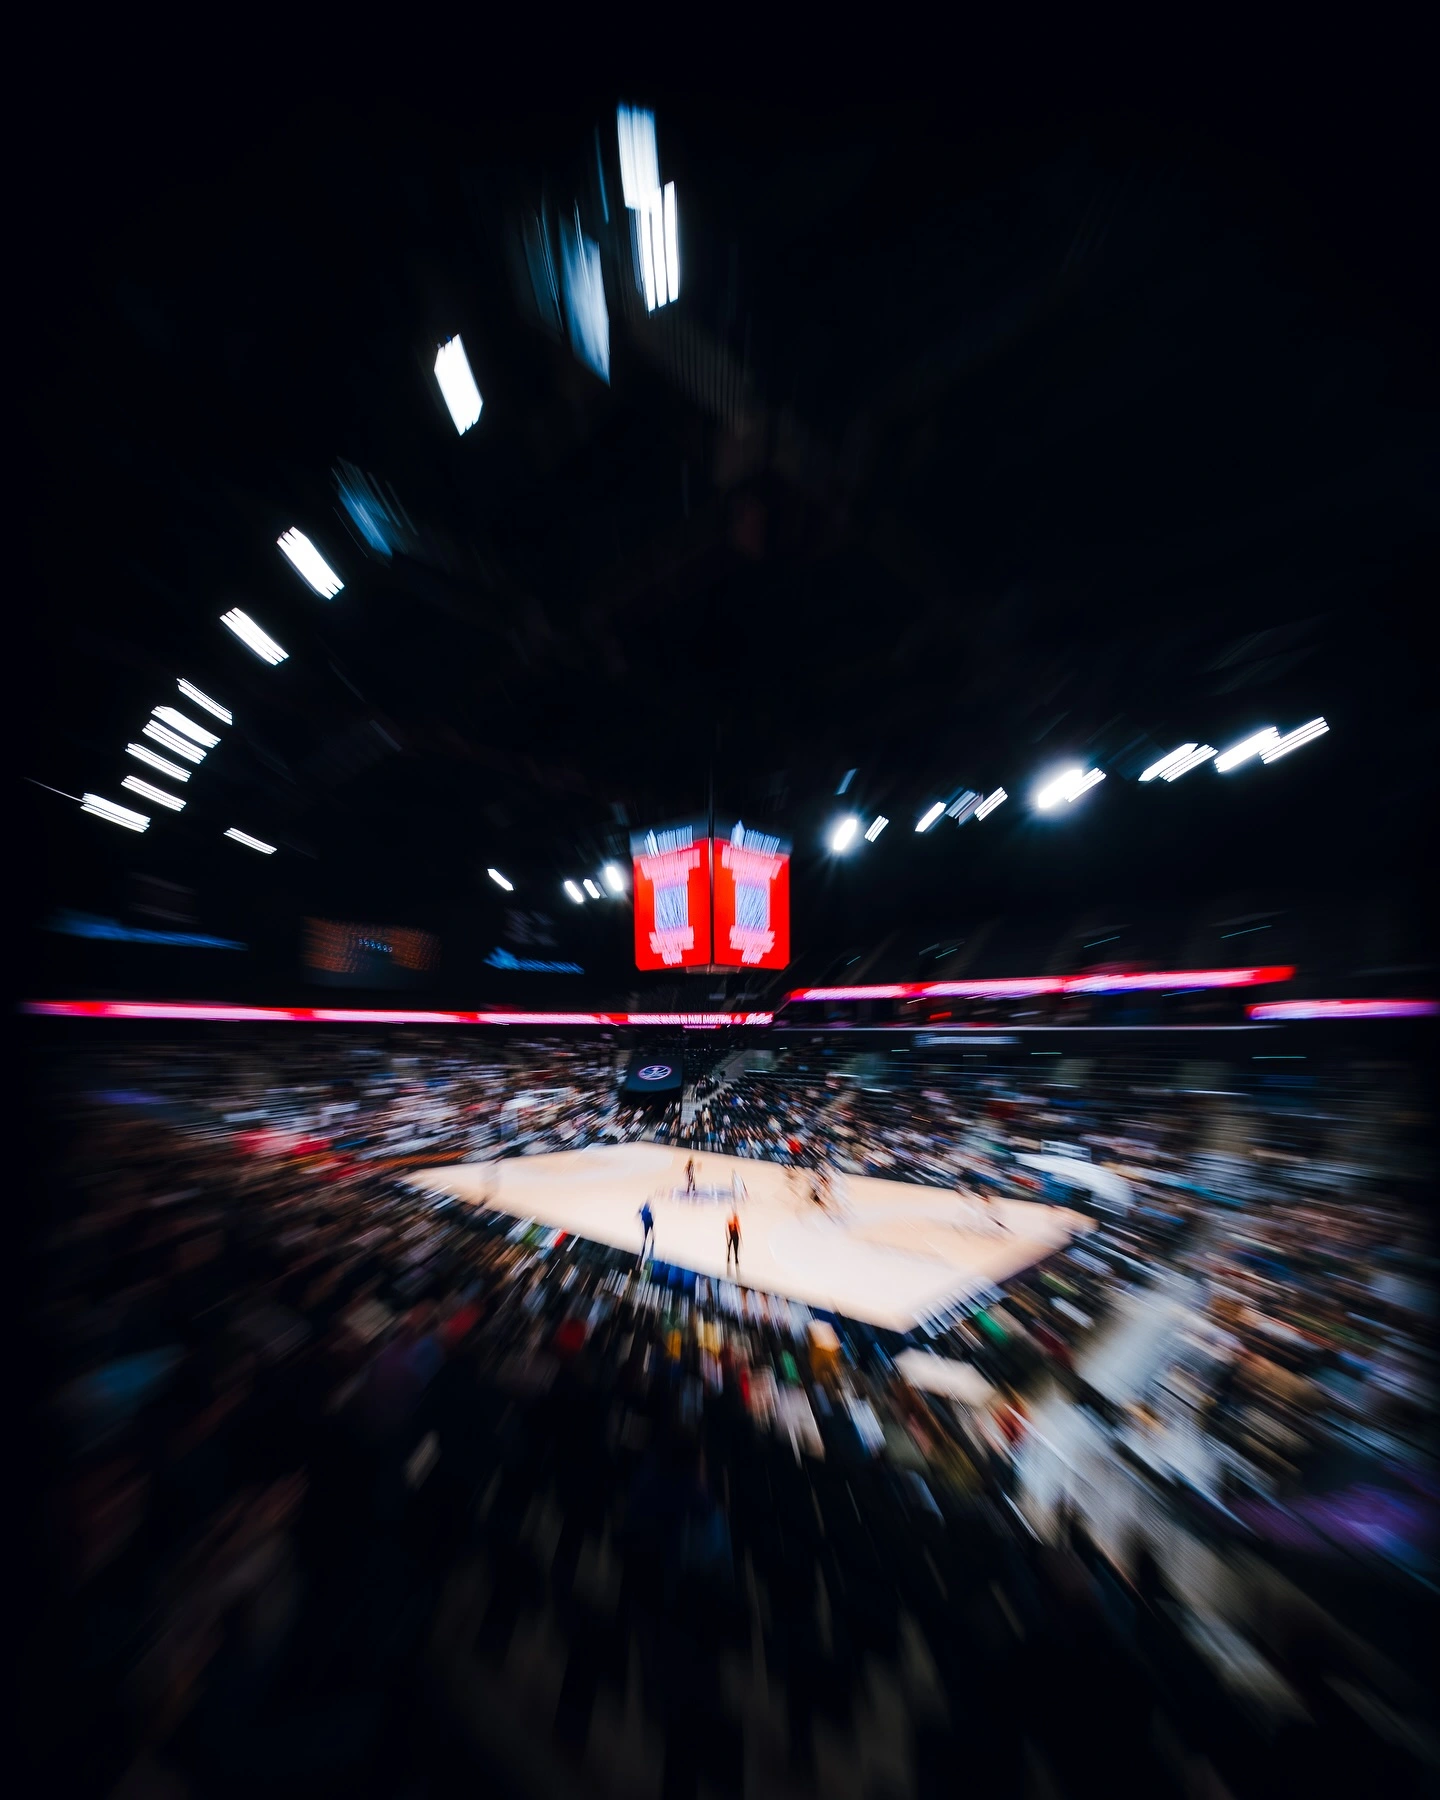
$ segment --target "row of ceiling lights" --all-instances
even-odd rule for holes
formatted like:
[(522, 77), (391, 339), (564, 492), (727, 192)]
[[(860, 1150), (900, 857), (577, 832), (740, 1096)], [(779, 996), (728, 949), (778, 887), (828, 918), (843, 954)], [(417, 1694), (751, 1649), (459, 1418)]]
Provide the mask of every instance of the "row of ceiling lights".
[[(1151, 765), (1138, 778), (1144, 784), (1160, 778), (1170, 783), (1212, 759), (1217, 772), (1228, 773), (1255, 759), (1268, 765), (1329, 732), (1324, 717), (1314, 719), (1283, 735), (1272, 725), (1250, 734), (1220, 754), (1212, 746), (1186, 743)], [(1038, 811), (1051, 811), (1063, 804), (1072, 804), (1106, 779), (1104, 770), (1075, 766), (1048, 777), (1034, 790), (1033, 803)], [(968, 789), (948, 804), (936, 801), (919, 816), (914, 831), (924, 834), (944, 815), (963, 825), (969, 819), (983, 820), (1009, 797), (1002, 786), (985, 798)], [(856, 845), (860, 837), (861, 819), (850, 813), (833, 824), (828, 843), (833, 854), (844, 854)], [(864, 832), (864, 840), (874, 842), (890, 821), (878, 814)], [(849, 771), (838, 792), (846, 792), (855, 770)]]
[[(661, 185), (653, 113), (624, 106), (617, 109), (617, 130), (624, 200), (632, 219), (639, 283), (649, 312), (679, 298), (678, 231), (674, 182)], [(458, 434), (464, 435), (480, 418), (484, 403), (459, 334), (438, 347), (433, 374)], [(327, 602), (344, 590), (344, 582), (305, 533), (292, 527), (277, 540), (279, 549), (314, 593)], [(196, 764), (221, 740), (169, 708), (158, 708), (143, 732), (176, 755)], [(274, 668), (290, 654), (243, 610), (235, 606), (221, 616), (221, 623), (261, 661)], [(151, 816), (89, 792), (81, 800), (83, 810), (138, 833), (149, 829)], [(127, 776), (121, 785), (167, 811), (182, 811), (186, 800), (136, 776)], [(173, 781), (188, 782), (189, 772), (143, 746), (131, 744), (128, 752)], [(233, 722), (230, 712), (181, 679), (180, 690), (228, 725)], [(577, 903), (602, 896), (602, 889), (587, 877), (581, 885), (566, 880), (565, 892)], [(232, 826), (224, 835), (265, 854), (273, 854), (276, 847)], [(624, 877), (612, 863), (602, 873), (611, 893), (625, 892)], [(599, 281), (598, 246), (594, 257), (586, 261), (590, 282)], [(489, 875), (508, 892), (514, 885), (492, 868)], [(597, 299), (600, 316), (604, 314), (603, 285)]]

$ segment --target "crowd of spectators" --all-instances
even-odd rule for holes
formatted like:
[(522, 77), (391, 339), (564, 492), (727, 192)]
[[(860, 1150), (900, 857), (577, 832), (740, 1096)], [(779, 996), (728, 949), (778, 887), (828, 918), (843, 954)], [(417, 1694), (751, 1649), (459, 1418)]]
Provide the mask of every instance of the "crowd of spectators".
[[(634, 1573), (628, 1619), (671, 1753), (683, 1763), (724, 1732), (702, 1704), (717, 1647), (746, 1632), (743, 1562), (762, 1577), (768, 1667), (784, 1673), (792, 1758), (813, 1755), (812, 1720), (859, 1689), (863, 1652), (898, 1658), (901, 1615), (919, 1620), (955, 1720), (992, 1708), (1000, 1759), (1030, 1736), (1079, 1792), (1104, 1772), (1066, 1725), (1029, 1725), (1005, 1680), (1046, 1675), (1096, 1706), (1118, 1704), (1099, 1679), (1143, 1683), (1191, 1754), (1252, 1756), (1239, 1725), (1228, 1752), (1208, 1744), (1218, 1715), (1191, 1711), (1175, 1689), (1177, 1600), (1145, 1556), (1115, 1567), (1077, 1525), (1054, 1556), (1034, 1545), (1013, 1514), (1014, 1451), (1037, 1376), (1068, 1378), (1115, 1296), (1168, 1270), (1197, 1284), (1196, 1317), (1165, 1391), (1184, 1400), (1261, 1494), (1289, 1493), (1341, 1439), (1419, 1471), (1435, 1347), (1424, 1305), (1428, 1246), (1401, 1198), (1382, 1197), (1347, 1099), (1302, 1118), (1256, 1109), (1247, 1172), (1219, 1189), (1200, 1098), (1092, 1085), (1081, 1109), (1058, 1083), (922, 1078), (906, 1087), (743, 1074), (711, 1094), (705, 1142), (750, 1154), (1046, 1198), (1044, 1180), (1015, 1159), (1060, 1133), (1132, 1180), (1133, 1205), (926, 1340), (988, 1376), (993, 1400), (971, 1409), (921, 1394), (894, 1374), (896, 1346), (842, 1322), (833, 1353), (804, 1310), (721, 1284), (656, 1285), (619, 1255), (434, 1200), (399, 1178), (407, 1162), (612, 1142), (654, 1130), (654, 1116), (618, 1107), (620, 1068), (611, 1047), (537, 1044), (464, 1052), (443, 1040), (352, 1041), (295, 1038), (134, 1046), (66, 1067), (53, 1092), (46, 1234), (31, 1294), (49, 1372), (43, 1409), (44, 1555), (56, 1595), (35, 1658), (31, 1727), (57, 1772), (101, 1792), (129, 1769), (203, 1795), (273, 1787), (399, 1795), (443, 1737), (414, 1689), (427, 1631), (453, 1559), (480, 1533), (496, 1570), (490, 1637), (523, 1608), (522, 1520), (540, 1490), (557, 1493), (565, 1523), (541, 1582), (564, 1590), (588, 1531), (614, 1528)], [(1181, 1779), (1142, 1732), (1122, 1751), (1155, 1792)], [(916, 1730), (915, 1779), (939, 1792), (948, 1740)], [(998, 1605), (1006, 1654), (993, 1668), (976, 1651), (983, 1604)], [(688, 1631), (683, 1692), (667, 1672), (668, 1646)], [(1071, 1661), (1082, 1637), (1096, 1660), (1082, 1680)], [(1335, 1177), (1336, 1126), (1353, 1160)], [(699, 1643), (685, 1616), (718, 1621)]]

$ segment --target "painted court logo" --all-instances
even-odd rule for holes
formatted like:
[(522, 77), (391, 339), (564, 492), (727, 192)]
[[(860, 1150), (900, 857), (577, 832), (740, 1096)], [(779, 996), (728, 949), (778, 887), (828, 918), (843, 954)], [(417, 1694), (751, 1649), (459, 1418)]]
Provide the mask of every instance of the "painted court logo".
[(641, 1068), (638, 1072), (638, 1080), (651, 1082), (664, 1080), (672, 1074), (672, 1069), (670, 1065), (660, 1064), (652, 1064)]

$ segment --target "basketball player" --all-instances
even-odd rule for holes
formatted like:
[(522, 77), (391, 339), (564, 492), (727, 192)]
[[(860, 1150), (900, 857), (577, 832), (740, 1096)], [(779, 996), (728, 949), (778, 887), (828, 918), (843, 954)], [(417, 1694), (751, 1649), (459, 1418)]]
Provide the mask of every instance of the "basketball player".
[(639, 1262), (644, 1264), (647, 1245), (653, 1257), (654, 1245), (654, 1217), (648, 1199), (639, 1211), (639, 1217), (643, 1227), (642, 1240)]
[(687, 1159), (686, 1168), (686, 1186), (685, 1190), (687, 1198), (694, 1196), (696, 1192), (695, 1161), (693, 1157)]
[(737, 1209), (733, 1208), (726, 1225), (727, 1243), (727, 1275), (730, 1270), (732, 1255), (737, 1276), (739, 1272), (740, 1242), (740, 1224)]

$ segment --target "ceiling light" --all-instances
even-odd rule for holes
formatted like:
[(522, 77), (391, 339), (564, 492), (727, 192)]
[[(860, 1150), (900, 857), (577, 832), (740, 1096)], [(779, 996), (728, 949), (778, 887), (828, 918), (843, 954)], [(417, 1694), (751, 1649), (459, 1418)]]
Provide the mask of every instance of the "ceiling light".
[(145, 722), (142, 733), (172, 752), (195, 764), (202, 762), (206, 753), (181, 735), (152, 719)]
[(830, 841), (831, 852), (838, 854), (843, 853), (853, 842), (859, 831), (859, 820), (852, 814), (838, 821), (832, 831)]
[(675, 184), (670, 182), (665, 185), (663, 192), (663, 219), (664, 255), (669, 301), (673, 303), (679, 298), (678, 233)]
[(976, 821), (982, 820), (1008, 798), (1006, 791), (1002, 787), (997, 789), (978, 806), (975, 813)]
[(145, 832), (151, 821), (147, 816), (93, 794), (87, 793), (82, 798), (82, 810), (134, 831)]
[(220, 743), (219, 737), (172, 707), (161, 706), (152, 709), (154, 716), (206, 749), (212, 748)]
[(184, 782), (189, 780), (189, 771), (184, 769), (138, 744), (132, 743), (127, 746), (127, 753), (173, 779)]
[(488, 868), (487, 872), (490, 878), (505, 891), (509, 892), (513, 891), (513, 884), (495, 868)]
[(946, 809), (946, 815), (954, 820), (957, 825), (964, 824), (977, 807), (982, 797), (977, 793), (967, 790)]
[(1195, 748), (1187, 757), (1165, 770), (1164, 777), (1167, 783), (1172, 782), (1215, 756), (1214, 746), (1202, 745)]
[(654, 113), (650, 111), (621, 105), (617, 110), (617, 133), (623, 198), (627, 207), (639, 211), (660, 187)]
[(868, 828), (865, 834), (866, 840), (873, 843), (890, 822), (884, 815), (878, 815)]
[(268, 855), (275, 853), (275, 846), (266, 843), (236, 828), (229, 828), (223, 835), (262, 853)]
[(211, 698), (182, 677), (177, 683), (179, 689), (184, 695), (227, 725), (231, 725), (234, 721), (230, 710)]
[(291, 528), (277, 540), (278, 547), (309, 586), (323, 599), (331, 599), (343, 589), (344, 583), (329, 566), (311, 541), (296, 528)]
[(272, 639), (246, 614), (238, 608), (233, 608), (221, 617), (221, 622), (252, 650), (260, 659), (273, 666), (288, 658), (288, 653)]
[(578, 885), (572, 880), (567, 879), (563, 884), (565, 892), (575, 903), (583, 904), (585, 897)]
[(602, 871), (607, 885), (614, 894), (620, 895), (626, 892), (626, 887), (623, 873), (615, 863), (607, 863)]
[(1062, 802), (1071, 802), (1105, 778), (1103, 772), (1097, 769), (1086, 772), (1078, 768), (1072, 768), (1054, 778), (1037, 792), (1034, 803), (1040, 810), (1048, 810)]
[(461, 338), (457, 333), (437, 350), (434, 372), (457, 432), (462, 435), (477, 422), (481, 414), (483, 402), (468, 361)]
[(846, 773), (836, 791), (836, 797), (844, 796), (857, 770), (853, 768)]
[(1227, 772), (1253, 757), (1271, 748), (1280, 741), (1277, 729), (1273, 726), (1269, 726), (1247, 737), (1216, 757), (1215, 766), (1218, 771)]
[(154, 786), (150, 783), (134, 775), (126, 775), (121, 783), (123, 787), (171, 810), (183, 810), (185, 801)]
[(1288, 734), (1267, 750), (1262, 751), (1262, 761), (1268, 764), (1328, 732), (1329, 728), (1324, 718), (1318, 718)]
[(1166, 776), (1174, 766), (1186, 760), (1198, 747), (1192, 742), (1181, 746), (1147, 768), (1139, 777), (1141, 782), (1149, 782), (1157, 777)]
[(598, 899), (602, 897), (601, 890), (591, 878), (583, 878), (583, 886), (586, 892), (591, 898)]
[(928, 830), (945, 811), (944, 803), (937, 801), (920, 818), (915, 828), (918, 834)]

